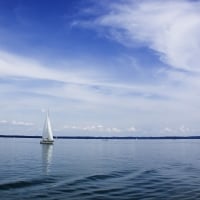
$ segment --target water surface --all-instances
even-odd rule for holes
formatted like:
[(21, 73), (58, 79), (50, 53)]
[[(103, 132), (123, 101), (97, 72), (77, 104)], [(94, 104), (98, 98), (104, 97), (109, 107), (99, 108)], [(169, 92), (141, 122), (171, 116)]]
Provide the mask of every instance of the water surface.
[(30, 139), (0, 138), (0, 199), (68, 199), (72, 200), (79, 199), (111, 199), (115, 200), (130, 199), (192, 199), (200, 199), (200, 140), (61, 140), (63, 139), (56, 140), (54, 145), (40, 145), (38, 139)]

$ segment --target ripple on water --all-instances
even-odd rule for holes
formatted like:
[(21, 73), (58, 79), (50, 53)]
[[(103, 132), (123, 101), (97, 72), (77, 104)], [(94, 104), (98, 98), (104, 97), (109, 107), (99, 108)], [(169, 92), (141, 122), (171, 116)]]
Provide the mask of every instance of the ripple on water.
[[(74, 200), (91, 200), (95, 199), (104, 200), (131, 200), (135, 199), (160, 200), (172, 200), (176, 199), (185, 200), (192, 200), (200, 199), (200, 162), (199, 158), (200, 148), (194, 145), (199, 145), (199, 143), (190, 145), (180, 144), (177, 142), (164, 142), (163, 140), (161, 145), (159, 141), (148, 142), (138, 141), (133, 146), (133, 142), (111, 141), (106, 143), (95, 141), (78, 141), (74, 142), (66, 141), (60, 141), (62, 148), (55, 145), (54, 151), (49, 151), (53, 156), (46, 155), (48, 159), (44, 159), (44, 155), (41, 148), (34, 144), (24, 145), (27, 147), (13, 148), (16, 150), (4, 155), (4, 151), (0, 151), (1, 155), (0, 176), (0, 199), (26, 199), (63, 200), (67, 199)], [(44, 164), (44, 169), (48, 169), (48, 173), (43, 173), (42, 168)], [(2, 144), (4, 150), (10, 146)], [(76, 151), (81, 145), (85, 146), (80, 150)], [(12, 160), (11, 158), (17, 155), (17, 160)], [(30, 160), (31, 154), (34, 154), (34, 159)], [(184, 154), (180, 153), (180, 149), (184, 150)], [(20, 145), (16, 142), (11, 145)], [(24, 148), (28, 149), (26, 154)], [(94, 152), (89, 151), (92, 148)], [(8, 157), (10, 161), (7, 164)], [(98, 143), (98, 148), (95, 147)], [(4, 163), (7, 163), (5, 167)]]
[(183, 177), (178, 177), (180, 178), (170, 176), (166, 177), (166, 174), (163, 174), (161, 169), (159, 170), (153, 169), (143, 170), (139, 169), (141, 170), (131, 172), (130, 170), (120, 171), (112, 171), (107, 174), (94, 174), (89, 176), (85, 176), (78, 178), (74, 180), (68, 180), (63, 177), (63, 179), (59, 176), (55, 177), (48, 176), (44, 176), (38, 179), (22, 180), (6, 183), (0, 185), (0, 191), (4, 191), (13, 190), (19, 191), (19, 189), (30, 189), (32, 193), (30, 198), (45, 199), (65, 199), (67, 195), (68, 199), (185, 199), (183, 200), (199, 198), (200, 194), (199, 184), (191, 182), (187, 184)]

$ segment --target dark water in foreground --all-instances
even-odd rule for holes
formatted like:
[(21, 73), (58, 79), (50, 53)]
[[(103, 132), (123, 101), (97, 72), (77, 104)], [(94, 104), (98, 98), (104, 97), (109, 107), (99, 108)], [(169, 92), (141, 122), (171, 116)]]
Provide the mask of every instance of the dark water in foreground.
[(0, 199), (64, 199), (76, 200), (89, 199), (115, 200), (132, 199), (174, 199), (179, 199), (183, 200), (188, 199), (200, 199), (200, 140), (57, 140), (53, 146), (40, 145), (38, 139), (10, 139), (0, 138)]

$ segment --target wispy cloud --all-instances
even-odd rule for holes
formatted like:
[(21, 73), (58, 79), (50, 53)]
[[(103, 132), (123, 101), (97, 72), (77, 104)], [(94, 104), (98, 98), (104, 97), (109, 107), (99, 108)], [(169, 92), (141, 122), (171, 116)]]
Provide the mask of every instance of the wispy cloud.
[[(153, 86), (133, 84), (128, 84), (117, 82), (111, 82), (112, 76), (107, 76), (106, 81), (105, 80), (105, 76), (98, 71), (98, 68), (95, 68), (97, 72), (87, 73), (87, 68), (84, 68), (85, 71), (82, 74), (81, 69), (79, 72), (65, 69), (58, 69), (52, 68), (48, 66), (43, 65), (35, 60), (22, 57), (1, 51), (0, 54), (0, 77), (4, 79), (11, 80), (4, 83), (0, 86), (2, 92), (16, 92), (25, 93), (30, 92), (36, 95), (46, 95), (77, 100), (93, 102), (104, 104), (118, 104), (120, 98), (125, 98), (128, 102), (131, 96), (149, 99), (154, 96), (159, 96), (169, 98), (158, 88), (164, 86)], [(46, 83), (43, 80), (53, 81), (51, 82), (55, 84)], [(34, 82), (38, 82), (43, 81), (41, 84), (34, 84)], [(26, 86), (26, 82), (30, 83)], [(61, 83), (56, 85), (56, 82)], [(83, 66), (79, 67), (83, 69)], [(32, 81), (32, 84), (29, 82)]]
[(88, 27), (97, 29), (104, 28), (105, 33), (112, 38), (125, 45), (135, 47), (136, 45), (145, 46), (153, 50), (159, 54), (160, 60), (174, 68), (192, 71), (199, 71), (200, 62), (198, 58), (200, 47), (200, 41), (199, 37), (200, 27), (200, 12), (199, 14), (200, 5), (200, 1), (190, 1), (186, 0), (180, 1), (178, 0), (174, 1), (148, 0), (141, 1), (130, 0), (126, 1), (117, 1), (107, 4), (107, 9), (104, 14), (99, 15), (95, 20), (87, 21), (83, 21), (79, 23)]
[(3, 125), (11, 126), (9, 125), (18, 126), (34, 126), (34, 123), (32, 122), (20, 121), (14, 120), (10, 121), (6, 120), (0, 120), (0, 124)]
[(31, 122), (18, 121), (14, 120), (10, 123), (13, 125), (20, 126), (32, 126), (35, 124)]
[(88, 84), (93, 81), (91, 79), (89, 83), (87, 78), (84, 79), (79, 73), (82, 73), (79, 71), (72, 72), (72, 70), (66, 70), (66, 72), (63, 72), (63, 69), (60, 70), (52, 68), (41, 63), (33, 59), (31, 59), (21, 56), (5, 52), (6, 51), (0, 51), (0, 77), (24, 78), (41, 79), (58, 81), (67, 83), (84, 84)]
[(128, 128), (127, 130), (130, 132), (136, 132), (138, 130), (136, 128), (132, 126), (133, 127)]
[(66, 130), (76, 130), (80, 131), (91, 132), (96, 133), (94, 132), (110, 133), (120, 133), (124, 134), (135, 133), (137, 132), (137, 130), (134, 126), (128, 127), (130, 128), (120, 127), (110, 127), (98, 124), (96, 125), (86, 125), (88, 126), (82, 125), (83, 126), (77, 125), (65, 125), (64, 128)]
[(64, 129), (74, 130), (90, 132), (101, 132), (105, 133), (107, 132), (114, 133), (118, 133), (122, 131), (122, 129), (114, 127), (106, 127), (102, 125), (95, 125), (81, 126), (75, 125), (69, 126), (71, 125), (66, 125), (65, 124)]

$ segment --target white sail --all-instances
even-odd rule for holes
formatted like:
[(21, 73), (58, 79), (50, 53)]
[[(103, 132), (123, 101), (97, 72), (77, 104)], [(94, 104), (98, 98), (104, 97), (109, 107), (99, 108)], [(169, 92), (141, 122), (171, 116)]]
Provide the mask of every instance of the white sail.
[(50, 120), (49, 116), (49, 112), (47, 112), (47, 114), (43, 130), (42, 140), (45, 142), (45, 141), (48, 142), (53, 141), (53, 134)]

